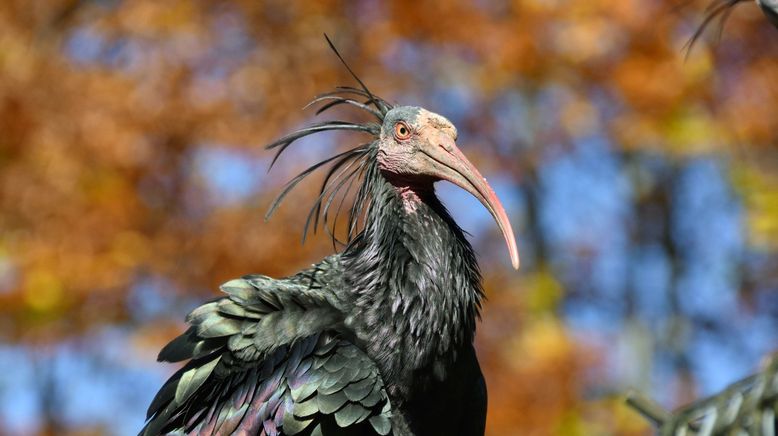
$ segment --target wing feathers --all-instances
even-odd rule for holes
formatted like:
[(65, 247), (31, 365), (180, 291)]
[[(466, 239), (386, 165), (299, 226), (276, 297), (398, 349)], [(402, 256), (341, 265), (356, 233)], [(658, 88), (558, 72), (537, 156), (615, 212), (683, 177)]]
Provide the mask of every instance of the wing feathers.
[(175, 393), (174, 400), (177, 403), (182, 403), (187, 399), (203, 384), (213, 371), (221, 358), (220, 356), (207, 363), (184, 372), (179, 380)]
[(197, 325), (197, 333), (200, 338), (213, 338), (233, 335), (241, 332), (241, 321), (232, 318), (221, 316), (213, 316), (213, 315), (206, 318)]
[(341, 312), (328, 301), (322, 287), (316, 280), (318, 269), (284, 280), (274, 280), (264, 276), (249, 276), (228, 282), (220, 287), (228, 296), (197, 307), (186, 317), (191, 328), (162, 348), (159, 360), (175, 362), (190, 359), (161, 389), (150, 405), (143, 435), (172, 434), (320, 434), (327, 434), (340, 428), (357, 426), (360, 435), (368, 429), (382, 435), (389, 433), (391, 410), (380, 374), (374, 363), (358, 348), (335, 333), (343, 321)]
[(373, 416), (368, 419), (373, 428), (378, 434), (383, 436), (388, 434), (391, 430), (391, 422), (389, 417), (383, 414)]

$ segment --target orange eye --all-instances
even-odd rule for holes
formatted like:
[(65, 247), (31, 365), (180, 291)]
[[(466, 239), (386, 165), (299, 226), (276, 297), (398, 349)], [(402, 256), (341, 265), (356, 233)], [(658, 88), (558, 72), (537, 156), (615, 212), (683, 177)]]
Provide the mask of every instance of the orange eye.
[(394, 127), (394, 135), (396, 139), (401, 140), (406, 140), (410, 138), (411, 134), (411, 130), (405, 122), (397, 122)]

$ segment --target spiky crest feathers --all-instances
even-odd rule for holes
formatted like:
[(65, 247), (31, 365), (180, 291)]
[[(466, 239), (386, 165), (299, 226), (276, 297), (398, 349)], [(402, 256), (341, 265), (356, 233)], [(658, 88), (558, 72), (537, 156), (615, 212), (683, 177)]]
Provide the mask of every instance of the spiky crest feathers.
[[(330, 165), (325, 175), (318, 195), (306, 218), (302, 238), (304, 242), (310, 229), (315, 233), (321, 224), (332, 239), (333, 245), (348, 245), (359, 233), (360, 221), (370, 204), (371, 188), (378, 175), (375, 165), (377, 150), (377, 143), (385, 116), (393, 106), (383, 99), (375, 96), (349, 66), (326, 34), (325, 38), (335, 54), (350, 74), (359, 83), (360, 88), (341, 86), (332, 91), (317, 96), (304, 108), (323, 103), (314, 114), (318, 115), (332, 108), (345, 105), (357, 108), (372, 115), (378, 122), (360, 123), (336, 120), (325, 121), (304, 127), (285, 136), (266, 146), (266, 148), (277, 150), (270, 167), (274, 165), (283, 152), (295, 141), (319, 132), (332, 131), (344, 131), (363, 132), (373, 136), (372, 140), (346, 150), (312, 165), (287, 182), (265, 215), (265, 219), (269, 219), (289, 193), (305, 178), (320, 169)], [(335, 235), (338, 217), (356, 182), (358, 186), (348, 210), (346, 238), (343, 242)]]

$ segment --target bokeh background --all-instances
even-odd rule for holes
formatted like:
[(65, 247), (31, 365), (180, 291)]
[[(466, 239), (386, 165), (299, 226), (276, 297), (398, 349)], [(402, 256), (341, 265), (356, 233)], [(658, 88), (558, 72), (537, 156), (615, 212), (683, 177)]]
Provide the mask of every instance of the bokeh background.
[(330, 242), (322, 234), (301, 245), (302, 225), (317, 186), (313, 180), (303, 185), (268, 223), (261, 219), (279, 187), (297, 171), (355, 139), (334, 133), (301, 142), (270, 174), (264, 143), (313, 119), (313, 112), (300, 110), (311, 97), (339, 85), (355, 85), (327, 47), (322, 34), (326, 31), (371, 88), (387, 100), (424, 106), (448, 117), (459, 127), (461, 148), (488, 177), (506, 206), (520, 240), (522, 271), (512, 272), (501, 237), (487, 212), (463, 191), (442, 183), (438, 191), (477, 249), (489, 294), (476, 342), (489, 391), (488, 435), (643, 435), (650, 426), (623, 404), (623, 392), (633, 386), (670, 408), (711, 393), (759, 368), (759, 361), (778, 346), (778, 33), (751, 3), (737, 7), (720, 39), (714, 25), (685, 58), (684, 44), (701, 21), (707, 3), (640, 0), (377, 1), (2, 0), (0, 10), (0, 434), (132, 435), (142, 427), (147, 404), (175, 366), (155, 363), (156, 350), (184, 329), (183, 316), (200, 302), (217, 294), (218, 284), (247, 273), (288, 275), (332, 252)]

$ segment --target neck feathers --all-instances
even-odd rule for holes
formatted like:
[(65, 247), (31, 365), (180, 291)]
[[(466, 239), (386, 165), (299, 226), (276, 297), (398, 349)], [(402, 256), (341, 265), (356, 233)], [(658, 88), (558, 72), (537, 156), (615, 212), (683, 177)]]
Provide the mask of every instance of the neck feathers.
[(354, 326), (358, 336), (366, 343), (368, 349), (381, 366), (385, 378), (399, 382), (421, 382), (412, 378), (415, 370), (426, 368), (433, 371), (419, 371), (441, 379), (463, 345), (469, 346), (472, 342), (482, 297), (481, 279), (473, 251), (462, 232), (436, 197), (430, 183), (427, 187), (398, 187), (381, 178), (375, 187), (363, 231), (343, 254), (342, 260), (348, 286), (358, 294), (354, 310)]

